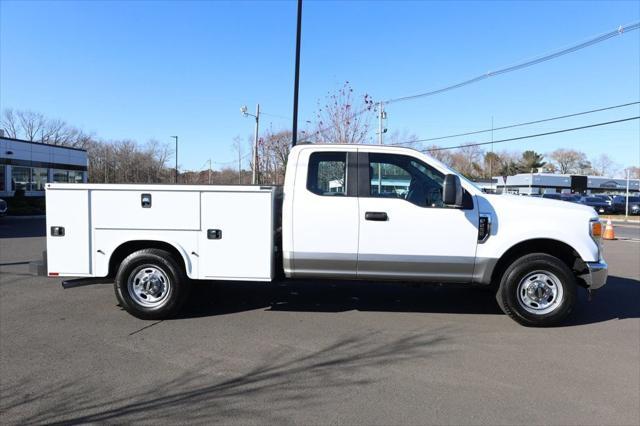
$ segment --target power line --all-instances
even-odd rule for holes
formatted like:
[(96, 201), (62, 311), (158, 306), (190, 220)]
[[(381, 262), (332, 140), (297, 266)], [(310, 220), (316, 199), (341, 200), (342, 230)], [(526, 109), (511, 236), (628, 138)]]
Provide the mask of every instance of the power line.
[(640, 101), (636, 101), (623, 104), (606, 107), (575, 113), (551, 117), (543, 119), (508, 125), (500, 127), (496, 127), (488, 129), (455, 134), (430, 138), (405, 141), (388, 144), (392, 146), (403, 145), (409, 145), (421, 142), (427, 142), (453, 138), (478, 134), (524, 126), (573, 117), (620, 108), (638, 104), (640, 104)]
[(612, 121), (598, 123), (577, 127), (530, 135), (505, 139), (494, 141), (489, 141), (477, 143), (473, 143), (448, 147), (443, 147), (421, 150), (421, 152), (430, 152), (446, 150), (474, 146), (479, 146), (491, 144), (500, 143), (545, 136), (579, 130), (597, 127), (639, 119), (640, 116), (631, 117)]
[(290, 117), (286, 117), (281, 115), (268, 113), (261, 111), (261, 115), (264, 115), (278, 118), (282, 119), (289, 120), (292, 118)]
[[(234, 164), (238, 162), (238, 159), (234, 159), (236, 160), (232, 160), (224, 162), (212, 161), (212, 164), (221, 165), (225, 165)], [(251, 152), (249, 152), (241, 157), (241, 160), (244, 160), (251, 155)], [(208, 159), (206, 163), (205, 161), (205, 164), (209, 162)]]
[[(591, 38), (582, 42), (536, 58), (532, 59), (494, 71), (486, 73), (468, 80), (441, 88), (419, 94), (389, 99), (381, 103), (388, 104), (424, 97), (430, 96), (449, 91), (475, 83), (491, 77), (515, 71), (557, 58), (576, 51), (586, 48), (627, 32), (636, 30), (640, 28), (640, 22), (620, 26), (614, 30)], [(369, 106), (347, 117), (347, 121), (352, 120), (360, 115), (372, 110)], [(330, 126), (320, 128), (312, 133), (319, 134), (332, 126)]]
[(614, 30), (594, 37), (582, 42), (542, 56), (538, 57), (494, 71), (491, 71), (465, 81), (430, 91), (413, 95), (389, 99), (383, 103), (388, 104), (430, 96), (452, 90), (478, 82), (491, 77), (515, 71), (548, 61), (591, 46), (602, 42), (614, 37), (630, 31), (636, 30), (640, 28), (640, 21), (626, 26), (620, 26)]

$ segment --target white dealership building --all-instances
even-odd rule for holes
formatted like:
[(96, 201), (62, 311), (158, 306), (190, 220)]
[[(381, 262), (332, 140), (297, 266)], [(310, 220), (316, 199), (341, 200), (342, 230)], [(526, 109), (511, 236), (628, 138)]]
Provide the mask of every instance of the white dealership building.
[(49, 182), (62, 182), (83, 183), (88, 181), (88, 159), (86, 150), (4, 137), (0, 137), (0, 198), (9, 198), (14, 196), (16, 191), (24, 191), (24, 195), (28, 197), (39, 197), (44, 196), (45, 184)]
[[(505, 192), (517, 194), (524, 194), (531, 195), (549, 193), (576, 193), (597, 194), (601, 193), (612, 194), (621, 194), (626, 192), (627, 184), (627, 180), (625, 179), (600, 176), (594, 176), (559, 174), (542, 173), (524, 173), (511, 176), (507, 176), (506, 179), (502, 176), (496, 176), (490, 184), (490, 188), (485, 184), (483, 189), (489, 191), (493, 188), (493, 192)], [(629, 191), (637, 193), (640, 189), (640, 180), (636, 179), (629, 179)]]

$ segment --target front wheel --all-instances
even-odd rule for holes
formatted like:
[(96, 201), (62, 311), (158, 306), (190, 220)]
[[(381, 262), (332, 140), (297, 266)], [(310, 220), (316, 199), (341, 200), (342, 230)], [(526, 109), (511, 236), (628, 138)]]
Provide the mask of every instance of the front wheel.
[(507, 269), (503, 275), (496, 296), (498, 304), (505, 313), (522, 325), (542, 327), (555, 325), (563, 321), (570, 313), (575, 305), (577, 289), (576, 280), (571, 270), (559, 259), (553, 256), (541, 253), (536, 253), (524, 256), (514, 261)]
[(144, 249), (133, 253), (123, 260), (118, 270), (114, 284), (116, 296), (120, 304), (127, 312), (141, 319), (165, 319), (175, 315), (180, 309), (188, 297), (189, 283), (185, 274), (170, 253), (159, 249)]

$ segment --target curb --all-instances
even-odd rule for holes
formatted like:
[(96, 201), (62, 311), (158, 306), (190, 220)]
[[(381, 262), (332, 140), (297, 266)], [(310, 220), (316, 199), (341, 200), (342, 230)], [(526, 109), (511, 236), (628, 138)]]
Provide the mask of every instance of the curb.
[[(615, 224), (626, 224), (639, 225), (640, 223), (640, 221), (636, 220), (629, 220), (627, 221), (623, 220), (619, 220), (611, 219), (611, 222)], [(606, 222), (608, 220), (606, 219), (602, 219), (602, 221)]]

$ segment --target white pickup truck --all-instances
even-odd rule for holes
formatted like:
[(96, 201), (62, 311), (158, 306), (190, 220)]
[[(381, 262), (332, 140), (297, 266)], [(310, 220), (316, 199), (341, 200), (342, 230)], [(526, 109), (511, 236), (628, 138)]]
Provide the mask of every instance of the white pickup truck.
[(427, 155), (411, 149), (385, 146), (304, 144), (290, 150), (284, 186), (256, 186), (53, 184), (46, 185), (48, 275), (52, 277), (72, 276), (84, 278), (62, 282), (67, 287), (89, 283), (94, 277), (114, 277), (116, 297), (123, 308), (139, 318), (158, 319), (176, 314), (187, 297), (191, 280), (272, 281), (283, 274), (290, 279), (314, 278), (459, 283), (496, 288), (497, 302), (504, 312), (523, 325), (549, 326), (564, 320), (575, 304), (578, 285), (592, 291), (606, 284), (607, 270), (600, 241), (601, 225), (593, 208), (576, 204), (536, 198), (486, 194), (451, 169)]

